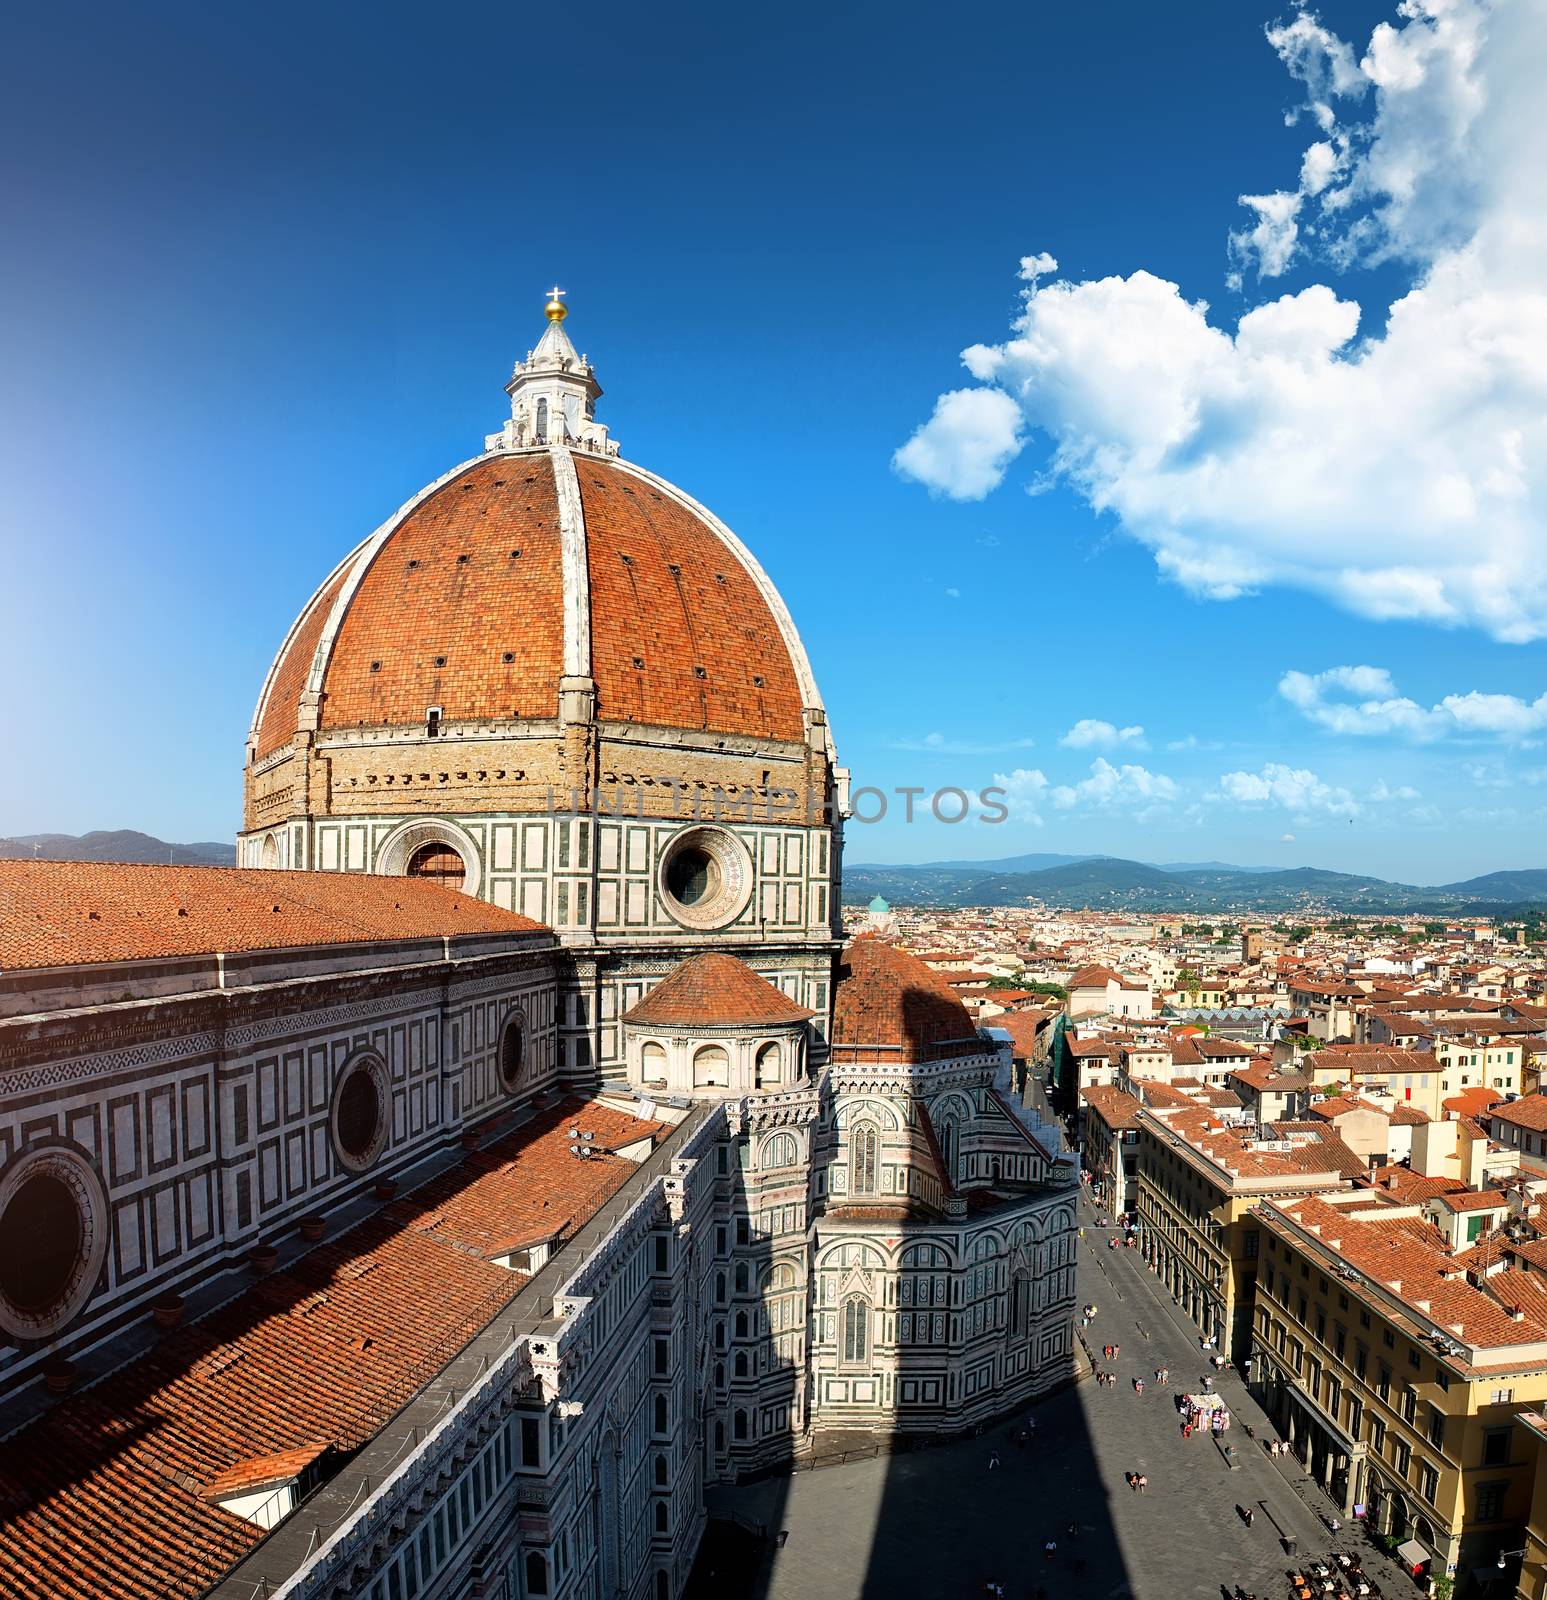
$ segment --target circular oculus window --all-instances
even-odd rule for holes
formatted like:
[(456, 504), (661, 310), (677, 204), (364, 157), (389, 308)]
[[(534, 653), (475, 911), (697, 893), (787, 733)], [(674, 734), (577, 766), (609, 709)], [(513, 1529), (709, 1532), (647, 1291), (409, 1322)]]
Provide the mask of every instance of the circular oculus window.
[(56, 1333), (73, 1319), (91, 1294), (106, 1255), (106, 1201), (94, 1173), (78, 1156), (63, 1150), (45, 1150), (22, 1159), (0, 1183), (0, 1326), (19, 1338), (42, 1338)]
[(752, 860), (745, 846), (729, 831), (713, 827), (691, 827), (676, 835), (668, 844), (659, 864), (659, 891), (669, 912), (679, 923), (696, 928), (720, 928), (732, 923), (745, 907), (752, 889)]
[(386, 1145), (389, 1132), (388, 1108), (390, 1104), (390, 1091), (384, 1064), (374, 1051), (359, 1053), (347, 1063), (335, 1086), (330, 1122), (335, 1151), (342, 1165), (351, 1172), (365, 1171), (378, 1159)]
[(511, 1012), (506, 1021), (501, 1035), (499, 1051), (499, 1073), (502, 1084), (507, 1091), (514, 1092), (518, 1086), (525, 1061), (526, 1045), (526, 1026), (524, 1014), (517, 1010)]

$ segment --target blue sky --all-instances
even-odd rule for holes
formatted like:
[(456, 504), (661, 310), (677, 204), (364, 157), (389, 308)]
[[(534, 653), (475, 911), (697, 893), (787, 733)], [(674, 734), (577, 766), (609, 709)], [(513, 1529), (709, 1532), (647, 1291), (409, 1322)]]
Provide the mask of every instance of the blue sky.
[[(19, 699), (0, 766), (0, 834), (129, 825), (178, 839), (230, 837), (238, 823), (242, 742), (263, 672), (293, 614), (340, 553), (500, 423), (509, 364), (537, 338), (542, 291), (557, 278), (571, 293), (570, 331), (604, 382), (603, 414), (626, 453), (712, 505), (761, 556), (800, 624), (856, 783), (979, 788), (1004, 777), (1017, 802), (1008, 824), (854, 826), (852, 861), (987, 857), (1039, 850), (1330, 866), (1432, 882), (1542, 860), (1542, 524), (1541, 377), (1521, 355), (1542, 288), (1487, 248), (1489, 220), (1521, 208), (1503, 179), (1532, 55), (1518, 4), (1404, 23), (1389, 5), (1324, 7), (1323, 34), (1266, 35), (1296, 15), (1233, 2), (1182, 8), (984, 6), (957, 32), (938, 8), (587, 7), (585, 18), (462, 7), (151, 7), (9, 19), (13, 79), (0, 113), (7, 163), (0, 452), (6, 494), (0, 659)], [(1404, 396), (1447, 387), (1401, 366), (1387, 308), (1462, 263), (1454, 302), (1503, 305), (1498, 326), (1453, 334), (1481, 362), (1487, 429), (1403, 412)], [(1289, 389), (1335, 423), (1339, 451), (1277, 428)], [(1392, 160), (1415, 151), (1456, 178), (1391, 200)], [(961, 426), (930, 429), (938, 395), (991, 392)], [(1449, 465), (1419, 504), (1390, 419), (1402, 448)], [(960, 363), (967, 346), (1002, 347), (1021, 316), (1035, 345)], [(1375, 352), (1324, 332), (1356, 305)], [(1173, 403), (1194, 418), (1187, 438), (1146, 434)], [(1230, 343), (1241, 315), (1288, 297), (1287, 310)], [(1337, 364), (1361, 366), (1359, 396), (1339, 398)], [(1045, 251), (1058, 263), (1028, 280), (1018, 266)], [(1285, 195), (1269, 215), (1239, 197)]]

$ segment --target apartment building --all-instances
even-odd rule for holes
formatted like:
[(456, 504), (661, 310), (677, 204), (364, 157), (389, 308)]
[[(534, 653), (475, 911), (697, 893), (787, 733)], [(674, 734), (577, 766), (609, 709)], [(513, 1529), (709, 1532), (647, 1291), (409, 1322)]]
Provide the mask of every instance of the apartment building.
[(1261, 1201), (1252, 1217), (1261, 1237), (1249, 1375), (1253, 1389), (1301, 1461), (1349, 1517), (1363, 1517), (1380, 1533), (1398, 1540), (1431, 1578), (1450, 1577), (1462, 1593), (1479, 1593), (1480, 1576), (1496, 1576), (1500, 1552), (1521, 1550), (1531, 1505), (1535, 1452), (1515, 1421), (1517, 1413), (1547, 1398), (1547, 1278), (1479, 1263), (1476, 1249), (1457, 1253), (1420, 1206), (1368, 1189)]

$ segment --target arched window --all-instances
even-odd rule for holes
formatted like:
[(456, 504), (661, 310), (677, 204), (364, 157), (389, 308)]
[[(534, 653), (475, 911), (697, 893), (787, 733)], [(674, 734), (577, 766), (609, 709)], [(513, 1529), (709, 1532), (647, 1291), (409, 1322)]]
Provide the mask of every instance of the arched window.
[(716, 1388), (723, 1388), (725, 1384), (725, 1370), (723, 1362), (717, 1362), (714, 1371), (714, 1379)]
[(667, 1397), (662, 1394), (655, 1397), (654, 1414), (655, 1425), (654, 1430), (657, 1435), (665, 1435), (668, 1431), (669, 1422)]
[(749, 1291), (749, 1268), (745, 1261), (736, 1263), (735, 1272), (735, 1281), (736, 1291), (739, 1295)]
[(957, 1179), (957, 1123), (953, 1117), (942, 1120), (938, 1129), (938, 1142), (940, 1148), (944, 1179), (954, 1187)]
[(874, 1124), (862, 1122), (853, 1126), (850, 1137), (851, 1168), (850, 1193), (856, 1195), (869, 1195), (876, 1193), (877, 1183), (879, 1137)]
[(654, 1042), (646, 1042), (641, 1048), (641, 1070), (642, 1080), (647, 1086), (664, 1086), (667, 1081), (667, 1053), (663, 1046)]
[(1011, 1316), (1012, 1333), (1016, 1336), (1023, 1336), (1028, 1332), (1032, 1306), (1032, 1280), (1026, 1272), (1018, 1271), (1013, 1278)]
[(755, 1058), (755, 1087), (761, 1088), (777, 1085), (781, 1080), (781, 1067), (780, 1050), (777, 1044), (770, 1042), (759, 1048)]
[(536, 405), (536, 415), (535, 434), (536, 442), (546, 444), (548, 440), (548, 403), (546, 398), (538, 398)]
[(749, 1329), (747, 1313), (743, 1311), (737, 1312), (735, 1328), (737, 1339), (747, 1338)]
[(748, 1422), (747, 1413), (741, 1409), (737, 1409), (734, 1414), (733, 1421), (733, 1433), (736, 1440), (746, 1440), (748, 1436)]
[(665, 1500), (655, 1502), (655, 1532), (665, 1534), (668, 1530), (668, 1510)]
[(655, 1481), (657, 1485), (664, 1486), (668, 1483), (668, 1474), (667, 1461), (664, 1454), (658, 1454), (655, 1459)]
[(700, 1048), (695, 1054), (693, 1060), (693, 1087), (729, 1087), (729, 1059), (727, 1051), (719, 1045), (708, 1045)]
[(762, 1146), (760, 1165), (766, 1169), (780, 1168), (794, 1166), (798, 1159), (798, 1148), (794, 1135), (788, 1132), (779, 1132), (769, 1137)]
[(437, 841), (419, 846), (409, 858), (404, 870), (407, 877), (428, 879), (458, 890), (464, 889), (467, 875), (466, 865), (461, 856), (452, 846)]
[(843, 1314), (843, 1362), (859, 1364), (867, 1363), (869, 1358), (869, 1307), (865, 1301), (857, 1297), (852, 1297), (845, 1302)]
[(546, 1557), (541, 1552), (533, 1551), (527, 1554), (525, 1564), (527, 1594), (533, 1596), (545, 1596), (549, 1593)]
[(658, 1570), (655, 1575), (655, 1590), (656, 1600), (669, 1600), (669, 1581), (668, 1574), (663, 1570)]
[(748, 1364), (746, 1352), (737, 1351), (734, 1358), (734, 1370), (736, 1378), (744, 1378), (748, 1376)]
[(718, 1303), (723, 1303), (727, 1297), (726, 1277), (722, 1271), (716, 1274), (715, 1298)]

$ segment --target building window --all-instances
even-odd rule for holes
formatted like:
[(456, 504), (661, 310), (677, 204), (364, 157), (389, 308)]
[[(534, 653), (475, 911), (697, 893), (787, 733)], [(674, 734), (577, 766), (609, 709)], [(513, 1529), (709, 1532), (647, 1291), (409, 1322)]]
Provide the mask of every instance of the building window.
[(465, 887), (467, 872), (466, 865), (461, 856), (452, 846), (438, 841), (422, 845), (412, 853), (404, 870), (407, 877), (426, 879), (460, 891)]
[(513, 1011), (506, 1020), (500, 1043), (499, 1070), (501, 1081), (507, 1091), (514, 1091), (518, 1084), (525, 1057), (525, 1019), (521, 1012)]
[(1443, 1448), (1445, 1417), (1436, 1407), (1430, 1405), (1429, 1412), (1427, 1435), (1430, 1443), (1439, 1449)]
[(865, 1301), (856, 1297), (852, 1297), (845, 1302), (843, 1314), (843, 1361), (848, 1364), (866, 1364), (869, 1357), (869, 1307)]
[(1482, 1465), (1487, 1466), (1501, 1466), (1509, 1464), (1510, 1460), (1512, 1430), (1508, 1428), (1485, 1429), (1483, 1436)]
[(876, 1128), (871, 1123), (857, 1123), (851, 1131), (851, 1195), (870, 1195), (876, 1193), (879, 1137)]
[(760, 1166), (767, 1169), (791, 1167), (797, 1164), (798, 1156), (798, 1148), (794, 1135), (788, 1132), (780, 1132), (769, 1137), (762, 1146)]
[(345, 1065), (336, 1082), (330, 1119), (335, 1152), (342, 1166), (353, 1172), (362, 1172), (372, 1165), (385, 1148), (390, 1132), (388, 1113), (390, 1095), (385, 1064), (375, 1050), (365, 1049), (357, 1052)]
[(1477, 1485), (1475, 1519), (1483, 1523), (1502, 1520), (1504, 1496), (1508, 1486), (1507, 1482), (1490, 1482)]
[(1433, 1504), (1438, 1490), (1438, 1471), (1428, 1462), (1419, 1462), (1418, 1481), (1419, 1492), (1425, 1500)]
[(528, 1553), (525, 1564), (527, 1593), (532, 1596), (545, 1596), (549, 1593), (547, 1563), (543, 1553), (534, 1551)]

